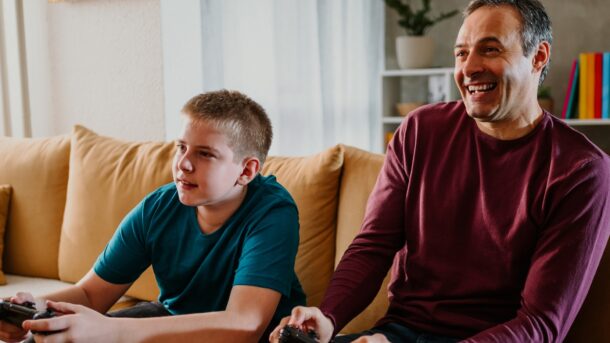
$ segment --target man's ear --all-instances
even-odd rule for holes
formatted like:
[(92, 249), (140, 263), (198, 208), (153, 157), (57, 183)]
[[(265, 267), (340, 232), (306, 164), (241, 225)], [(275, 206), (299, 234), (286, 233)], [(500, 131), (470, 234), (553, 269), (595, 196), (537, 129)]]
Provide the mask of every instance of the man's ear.
[(242, 161), (243, 168), (242, 172), (238, 178), (237, 184), (244, 186), (254, 179), (260, 170), (261, 163), (258, 158), (254, 157), (247, 157)]
[(539, 42), (539, 44), (537, 49), (534, 54), (533, 59), (533, 71), (538, 72), (542, 71), (543, 67), (547, 65), (550, 60), (551, 48), (550, 44), (546, 41)]

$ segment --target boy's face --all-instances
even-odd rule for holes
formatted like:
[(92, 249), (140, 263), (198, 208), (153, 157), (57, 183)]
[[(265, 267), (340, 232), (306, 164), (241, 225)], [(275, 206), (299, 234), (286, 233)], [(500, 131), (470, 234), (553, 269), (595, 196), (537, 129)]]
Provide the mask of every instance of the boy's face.
[(225, 134), (221, 132), (205, 121), (192, 119), (184, 114), (184, 122), (181, 135), (176, 141), (177, 148), (172, 167), (174, 181), (176, 185), (180, 201), (187, 206), (208, 206), (221, 205), (225, 202), (230, 201), (239, 196), (242, 189), (236, 182), (244, 169), (241, 163), (234, 162), (234, 154), (228, 144), (228, 140)]

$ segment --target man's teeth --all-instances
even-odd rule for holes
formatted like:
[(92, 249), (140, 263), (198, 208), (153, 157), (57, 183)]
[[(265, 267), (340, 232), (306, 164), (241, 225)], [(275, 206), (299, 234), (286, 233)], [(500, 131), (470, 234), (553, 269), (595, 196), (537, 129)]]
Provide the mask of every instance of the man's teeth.
[(467, 87), (468, 91), (472, 93), (477, 92), (481, 92), (493, 89), (495, 85), (496, 84), (483, 84), (479, 85), (472, 85)]

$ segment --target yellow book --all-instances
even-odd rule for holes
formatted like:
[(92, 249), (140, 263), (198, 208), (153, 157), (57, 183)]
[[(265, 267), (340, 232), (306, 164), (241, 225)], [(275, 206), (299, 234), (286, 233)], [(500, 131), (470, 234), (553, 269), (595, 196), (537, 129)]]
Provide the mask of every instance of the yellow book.
[(595, 66), (595, 53), (588, 53), (587, 56), (588, 62), (588, 66), (587, 70), (590, 76), (587, 79), (588, 84), (587, 95), (587, 119), (595, 119), (595, 81), (596, 77)]
[(588, 84), (587, 80), (589, 75), (587, 70), (588, 64), (588, 59), (586, 53), (580, 53), (579, 56), (580, 71), (579, 78), (579, 90), (578, 96), (579, 100), (578, 105), (578, 119), (586, 119), (588, 98), (587, 89), (588, 91)]

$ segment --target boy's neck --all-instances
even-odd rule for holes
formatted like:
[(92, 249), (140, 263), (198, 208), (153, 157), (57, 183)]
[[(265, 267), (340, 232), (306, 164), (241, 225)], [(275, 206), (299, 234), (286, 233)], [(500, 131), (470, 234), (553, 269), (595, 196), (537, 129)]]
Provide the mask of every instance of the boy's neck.
[(200, 229), (205, 234), (211, 234), (220, 228), (237, 210), (241, 205), (247, 193), (247, 185), (245, 185), (232, 197), (220, 203), (211, 205), (202, 205), (196, 207), (197, 219)]

